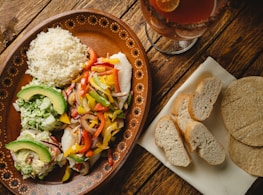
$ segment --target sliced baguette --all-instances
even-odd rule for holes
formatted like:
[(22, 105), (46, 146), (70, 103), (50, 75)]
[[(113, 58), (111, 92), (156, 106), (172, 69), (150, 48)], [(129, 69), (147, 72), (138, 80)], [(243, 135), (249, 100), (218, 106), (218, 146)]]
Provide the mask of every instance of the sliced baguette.
[(220, 93), (222, 86), (222, 84), (220, 80), (215, 77), (211, 76), (211, 77), (204, 78), (198, 85), (196, 89), (190, 98), (189, 107), (189, 112), (191, 116), (194, 120), (201, 121), (203, 121), (209, 117), (212, 111), (214, 103), (215, 103)]
[(190, 115), (189, 112), (188, 108), (190, 99), (190, 95), (188, 94), (179, 94), (181, 95), (177, 96), (173, 103), (172, 108), (172, 112), (173, 118), (176, 122), (182, 133), (184, 133), (186, 129), (186, 127), (189, 121), (193, 121), (193, 120)]
[(191, 152), (196, 151), (198, 155), (208, 163), (208, 164), (213, 165), (218, 165), (223, 163), (225, 159), (225, 151), (223, 146), (218, 142), (217, 141), (212, 134), (203, 123), (197, 121), (193, 121), (188, 123), (185, 134), (185, 139), (189, 146)]
[(179, 131), (175, 125), (173, 120), (172, 120), (170, 116), (165, 116), (159, 119), (157, 126), (155, 130), (155, 135), (154, 133), (155, 139), (156, 145), (157, 145), (164, 150), (166, 156), (168, 161), (172, 164), (176, 166), (181, 166), (186, 167), (191, 163), (191, 159), (183, 143), (183, 141)]

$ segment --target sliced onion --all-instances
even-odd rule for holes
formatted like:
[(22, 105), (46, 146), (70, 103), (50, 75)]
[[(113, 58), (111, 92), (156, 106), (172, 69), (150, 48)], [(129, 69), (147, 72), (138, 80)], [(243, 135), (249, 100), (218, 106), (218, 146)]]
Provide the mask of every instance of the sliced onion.
[(72, 105), (70, 106), (74, 105), (74, 104), (76, 100), (76, 92), (71, 92), (73, 93), (70, 93), (68, 97), (68, 101), (69, 105)]
[(83, 175), (87, 175), (89, 172), (90, 167), (88, 162), (83, 162), (85, 163), (81, 163), (82, 165), (80, 170), (78, 171)]
[(77, 105), (80, 105), (81, 107), (82, 103), (81, 90), (81, 86), (79, 82), (77, 85), (77, 86), (75, 94)]
[(88, 102), (87, 98), (83, 98), (82, 103), (82, 105), (86, 112), (89, 112), (90, 111), (90, 107), (88, 106)]
[(123, 97), (129, 95), (127, 93), (123, 93), (121, 92), (117, 93), (113, 92), (110, 94), (114, 97)]
[(98, 118), (94, 115), (90, 114), (84, 114), (80, 119), (81, 126), (87, 131), (91, 134), (93, 135), (96, 130), (95, 128), (91, 128), (89, 125), (88, 121), (86, 120), (95, 120)]
[(59, 149), (58, 150), (62, 153), (63, 152), (59, 145), (55, 143), (43, 140), (40, 142), (42, 143), (50, 148), (51, 148), (55, 147)]

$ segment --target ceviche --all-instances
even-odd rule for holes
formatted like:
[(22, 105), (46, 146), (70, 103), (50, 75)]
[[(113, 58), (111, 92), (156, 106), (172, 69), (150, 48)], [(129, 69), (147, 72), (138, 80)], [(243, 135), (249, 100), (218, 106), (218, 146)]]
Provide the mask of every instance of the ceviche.
[[(41, 42), (34, 41), (31, 52), (31, 61), (35, 63), (30, 69), (33, 79), (30, 83), (24, 86), (17, 94), (17, 99), (14, 103), (14, 108), (20, 113), (22, 129), (17, 139), (6, 144), (6, 148), (10, 150), (16, 169), (22, 173), (24, 179), (31, 177), (42, 179), (52, 171), (56, 165), (62, 166), (66, 166), (65, 173), (62, 180), (64, 182), (70, 179), (72, 171), (85, 175), (89, 173), (90, 169), (99, 158), (106, 157), (110, 166), (114, 163), (112, 156), (112, 148), (116, 139), (117, 134), (123, 129), (126, 116), (132, 100), (133, 93), (131, 89), (132, 67), (125, 55), (120, 52), (110, 56), (98, 56), (92, 48), (84, 46), (77, 40), (72, 38), (68, 31), (58, 28), (49, 31), (43, 36), (39, 36)], [(42, 43), (49, 43), (53, 36), (53, 44), (60, 45), (58, 49), (53, 48), (51, 57), (46, 58), (42, 56), (39, 58), (32, 57), (32, 53), (38, 55), (43, 48), (48, 46)], [(60, 67), (65, 66), (65, 59), (68, 59), (67, 65), (70, 66), (75, 76), (68, 82), (61, 83), (63, 72), (60, 72)], [(60, 46), (69, 38), (73, 40), (70, 42), (81, 50), (81, 55), (73, 49), (69, 51), (67, 43), (64, 48)], [(48, 68), (46, 67), (53, 58), (57, 61), (51, 66), (58, 66)], [(71, 60), (78, 59), (78, 68), (72, 66)], [(62, 131), (62, 136), (58, 137), (54, 136), (58, 131)], [(57, 39), (56, 31), (65, 36)], [(58, 80), (54, 74), (61, 74)], [(40, 80), (34, 75), (42, 75)], [(68, 79), (69, 73), (67, 72), (64, 76)], [(47, 37), (47, 33), (52, 33)], [(39, 59), (38, 64), (35, 60)], [(63, 57), (62, 61), (58, 60)], [(51, 75), (48, 80), (48, 75)], [(31, 63), (29, 60), (29, 67)], [(85, 52), (82, 51), (86, 48)]]
[(107, 152), (108, 159), (110, 166), (113, 163), (110, 144), (114, 140), (115, 136), (124, 126), (124, 120), (132, 98), (132, 92), (130, 91), (131, 79), (131, 67), (125, 55), (121, 53), (116, 54), (108, 58), (97, 58), (95, 53), (89, 48), (89, 52), (91, 57), (90, 61), (86, 64), (83, 73), (72, 81), (71, 85), (64, 90), (63, 93), (68, 103), (69, 107), (68, 112), (63, 114), (61, 117), (61, 121), (68, 124), (64, 131), (61, 142), (64, 155), (69, 160), (70, 166), (75, 170), (84, 174), (88, 173), (89, 165), (92, 165), (100, 156), (103, 151)]

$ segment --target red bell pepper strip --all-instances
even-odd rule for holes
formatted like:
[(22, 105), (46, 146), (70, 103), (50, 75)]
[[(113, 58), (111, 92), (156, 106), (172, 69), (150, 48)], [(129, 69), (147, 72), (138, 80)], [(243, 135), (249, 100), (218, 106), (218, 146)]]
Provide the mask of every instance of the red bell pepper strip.
[(94, 108), (93, 110), (99, 112), (105, 112), (109, 110), (109, 107), (104, 106), (100, 103), (97, 103)]
[(93, 65), (98, 66), (105, 66), (109, 67), (114, 68), (114, 65), (108, 62), (97, 62)]
[(107, 151), (108, 161), (108, 163), (111, 167), (113, 164), (113, 158), (111, 149), (109, 148)]
[(103, 129), (105, 125), (105, 120), (103, 112), (98, 112), (97, 115), (99, 119), (100, 123), (100, 125), (95, 132), (93, 136), (93, 140), (97, 138), (99, 136)]
[(87, 131), (86, 130), (82, 130), (82, 136), (84, 144), (85, 145), (81, 145), (81, 147), (78, 151), (78, 153), (79, 153), (83, 154), (90, 149), (91, 143), (91, 139)]
[(113, 75), (114, 79), (115, 87), (116, 92), (121, 92), (120, 86), (119, 86), (118, 71), (120, 70), (116, 69), (113, 69)]
[(85, 67), (84, 66), (85, 70), (89, 70), (92, 65), (97, 62), (97, 56), (96, 52), (91, 48), (89, 46), (87, 50), (89, 54), (89, 60)]

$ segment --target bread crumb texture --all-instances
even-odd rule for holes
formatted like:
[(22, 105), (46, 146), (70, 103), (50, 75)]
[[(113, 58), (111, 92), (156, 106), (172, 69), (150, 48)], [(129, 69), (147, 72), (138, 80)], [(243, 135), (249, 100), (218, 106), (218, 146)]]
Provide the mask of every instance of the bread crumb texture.
[(163, 149), (167, 158), (170, 163), (176, 166), (184, 166), (184, 167), (188, 166), (191, 162), (190, 156), (184, 146), (180, 133), (174, 123), (172, 119), (168, 116), (163, 116), (158, 122), (157, 126), (155, 130), (155, 141), (157, 145)]

